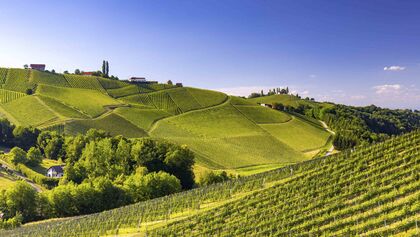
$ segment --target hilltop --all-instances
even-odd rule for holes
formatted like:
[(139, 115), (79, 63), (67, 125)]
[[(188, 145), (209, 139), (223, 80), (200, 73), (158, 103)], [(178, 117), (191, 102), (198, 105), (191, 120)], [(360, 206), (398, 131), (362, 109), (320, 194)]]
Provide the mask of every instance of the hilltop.
[(263, 107), (251, 100), (229, 96), (220, 92), (166, 84), (130, 83), (126, 81), (113, 80), (97, 76), (53, 73), (28, 69), (0, 68), (0, 114), (18, 126), (31, 126), (46, 130), (73, 135), (86, 132), (90, 128), (102, 129), (113, 135), (122, 135), (130, 138), (149, 137), (166, 140), (179, 144), (185, 144), (196, 153), (197, 171), (208, 169), (220, 169), (247, 174), (309, 159), (331, 147), (332, 134), (327, 131), (319, 121), (292, 114)]
[(331, 236), (416, 236), (418, 232), (417, 222), (420, 210), (419, 201), (419, 156), (420, 132), (416, 131), (371, 146), (359, 147), (354, 150), (293, 165), (261, 174), (241, 178), (215, 185), (200, 188), (96, 214), (61, 220), (51, 220), (47, 222), (33, 223), (11, 231), (0, 232), (0, 236), (42, 236), (49, 235), (72, 236), (108, 236), (112, 235), (133, 236), (262, 236), (270, 235), (281, 236), (316, 236), (320, 235)]

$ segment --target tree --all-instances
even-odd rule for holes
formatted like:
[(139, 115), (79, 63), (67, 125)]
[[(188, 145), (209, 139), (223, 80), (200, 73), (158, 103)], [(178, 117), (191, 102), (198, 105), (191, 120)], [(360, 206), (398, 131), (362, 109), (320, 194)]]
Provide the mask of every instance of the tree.
[(261, 97), (261, 94), (257, 93), (252, 93), (247, 97), (250, 98), (254, 98)]
[(38, 135), (40, 131), (38, 129), (30, 127), (25, 127), (19, 126), (14, 128), (13, 132), (14, 140), (15, 145), (25, 150), (27, 150), (31, 147), (36, 145)]
[(213, 171), (210, 171), (201, 176), (199, 181), (200, 185), (208, 185), (216, 183), (223, 182), (229, 180), (229, 178), (226, 172), (224, 171), (217, 173)]
[(24, 69), (28, 69), (29, 68), (28, 64), (25, 64), (24, 67)]
[(173, 82), (170, 80), (168, 80), (167, 83), (169, 85), (173, 85)]
[(285, 94), (289, 94), (289, 89), (290, 88), (286, 87)]
[(191, 170), (195, 162), (194, 159), (194, 153), (185, 146), (178, 147), (178, 146), (174, 149), (173, 147), (166, 155), (164, 162), (166, 166), (166, 171), (171, 174), (172, 174), (180, 180), (181, 184), (184, 189), (189, 189), (193, 187), (194, 183), (194, 172)]
[(105, 76), (108, 77), (109, 75), (109, 63), (110, 62), (106, 61), (106, 71)]
[(15, 127), (6, 119), (2, 118), (0, 118), (0, 144), (7, 146), (13, 144), (13, 140), (14, 136), (13, 135), (13, 131)]
[(31, 88), (27, 88), (25, 92), (27, 95), (32, 95), (33, 94), (33, 90)]
[(9, 161), (13, 163), (15, 165), (19, 164), (19, 163), (23, 164), (27, 163), (27, 161), (26, 156), (27, 158), (26, 152), (22, 149), (18, 147), (13, 147), (8, 155), (9, 157), (8, 156)]
[(51, 139), (49, 139), (47, 144), (44, 149), (44, 153), (46, 157), (46, 158), (56, 160), (61, 159), (65, 157), (64, 138), (56, 133), (52, 133), (52, 135)]
[(34, 166), (35, 166), (41, 163), (43, 158), (41, 151), (37, 148), (35, 147), (31, 147), (28, 152), (27, 155), (27, 161), (29, 165)]
[(57, 72), (53, 69), (52, 68), (51, 73), (55, 74)]
[(277, 110), (284, 111), (284, 105), (280, 103), (274, 102), (273, 104), (273, 108)]
[(20, 213), (22, 216), (24, 221), (26, 222), (34, 219), (35, 215), (36, 205), (36, 192), (29, 184), (24, 181), (17, 181), (14, 186), (6, 191), (6, 203), (8, 211), (11, 216), (15, 216)]
[(66, 70), (62, 73), (67, 74), (69, 74), (69, 72), (70, 71)]
[(102, 74), (105, 75), (106, 73), (106, 65), (105, 60), (103, 60), (102, 67)]
[(74, 74), (79, 75), (81, 74), (81, 71), (79, 69), (75, 69), (75, 70)]
[(264, 93), (262, 89), (261, 92), (261, 96), (264, 96)]

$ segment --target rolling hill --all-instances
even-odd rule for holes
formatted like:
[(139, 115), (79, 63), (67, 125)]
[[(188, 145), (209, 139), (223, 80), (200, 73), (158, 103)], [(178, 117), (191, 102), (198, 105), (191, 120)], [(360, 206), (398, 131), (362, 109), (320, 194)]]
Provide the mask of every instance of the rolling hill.
[(254, 167), (258, 170), (263, 166), (267, 169), (301, 161), (311, 158), (321, 150), (329, 148), (330, 133), (317, 123), (295, 115), (277, 111), (257, 105), (256, 101), (230, 96), (219, 92), (186, 87), (177, 87), (166, 84), (131, 84), (125, 81), (112, 80), (100, 77), (69, 74), (61, 74), (25, 69), (0, 68), (0, 114), (17, 125), (32, 126), (47, 130), (52, 130), (73, 135), (86, 132), (90, 128), (102, 129), (114, 135), (123, 135), (130, 138), (147, 137), (167, 140), (181, 145), (186, 144), (196, 153), (198, 169), (218, 169), (233, 170)]
[(420, 162), (420, 133), (418, 130), (374, 145), (361, 147), (327, 157), (319, 158), (256, 175), (241, 178), (218, 184), (200, 188), (91, 215), (32, 223), (10, 231), (1, 231), (0, 236), (109, 236), (113, 235), (124, 236), (345, 236), (418, 236), (418, 229), (420, 186), (419, 176)]

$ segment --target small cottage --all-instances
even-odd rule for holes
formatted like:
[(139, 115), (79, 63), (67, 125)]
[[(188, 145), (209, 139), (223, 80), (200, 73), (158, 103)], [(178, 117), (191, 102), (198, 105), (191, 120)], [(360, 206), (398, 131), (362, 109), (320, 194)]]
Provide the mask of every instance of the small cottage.
[(54, 166), (50, 167), (47, 171), (47, 177), (55, 178), (59, 178), (63, 177), (64, 173), (63, 167), (61, 166)]

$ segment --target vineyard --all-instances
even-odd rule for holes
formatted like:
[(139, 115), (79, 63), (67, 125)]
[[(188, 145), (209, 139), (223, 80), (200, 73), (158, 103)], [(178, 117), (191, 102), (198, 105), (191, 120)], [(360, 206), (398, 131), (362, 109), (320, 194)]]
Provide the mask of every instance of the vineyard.
[(33, 83), (50, 85), (54, 86), (65, 87), (70, 87), (70, 85), (62, 74), (58, 74), (47, 72), (43, 72), (35, 70), (31, 70), (31, 79)]
[(86, 89), (95, 90), (99, 91), (103, 93), (106, 93), (105, 89), (102, 86), (99, 82), (96, 77), (90, 76), (84, 76), (68, 74), (63, 75), (67, 81), (70, 85), (71, 87), (75, 88)]
[(18, 99), (26, 95), (25, 93), (18, 92), (12, 91), (1, 89), (0, 90), (0, 103), (7, 103), (14, 100)]
[(364, 147), (323, 158), (319, 158), (267, 172), (200, 188), (96, 214), (67, 219), (36, 223), (13, 230), (0, 232), (0, 236), (102, 236), (129, 233), (137, 233), (143, 236), (322, 236), (418, 236), (419, 232), (418, 222), (420, 217), (420, 182), (419, 178), (420, 158), (420, 132), (416, 131), (373, 145)]
[(5, 83), (2, 89), (6, 89), (25, 93), (28, 89), (32, 89), (34, 88), (34, 84), (30, 82), (29, 81), (30, 74), (30, 70), (22, 69), (8, 69), (8, 71)]
[(0, 68), (0, 85), (3, 85), (5, 82), (7, 77), (8, 69), (6, 68)]

